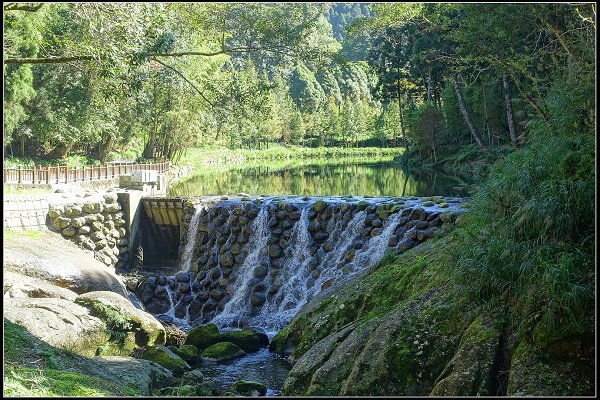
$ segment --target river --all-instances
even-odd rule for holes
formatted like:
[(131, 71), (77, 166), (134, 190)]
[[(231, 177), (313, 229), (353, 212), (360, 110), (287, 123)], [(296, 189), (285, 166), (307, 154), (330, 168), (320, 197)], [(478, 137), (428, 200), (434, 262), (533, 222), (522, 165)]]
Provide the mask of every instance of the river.
[(214, 195), (236, 195), (240, 193), (247, 193), (253, 195), (287, 195), (332, 196), (352, 195), (377, 197), (382, 196), (465, 196), (464, 188), (467, 183), (463, 178), (428, 169), (406, 169), (390, 157), (384, 158), (353, 158), (268, 161), (257, 163), (248, 163), (232, 166), (207, 166), (199, 168), (186, 177), (174, 183), (169, 190), (169, 195), (183, 197)]

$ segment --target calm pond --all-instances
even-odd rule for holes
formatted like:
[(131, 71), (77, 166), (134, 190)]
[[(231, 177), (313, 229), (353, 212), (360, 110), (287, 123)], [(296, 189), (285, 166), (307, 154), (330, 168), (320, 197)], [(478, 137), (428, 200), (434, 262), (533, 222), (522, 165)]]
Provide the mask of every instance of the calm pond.
[(253, 195), (282, 195), (333, 196), (349, 195), (370, 196), (465, 196), (463, 188), (468, 182), (458, 177), (427, 169), (411, 170), (401, 166), (390, 157), (386, 158), (340, 158), (333, 160), (313, 160), (264, 161), (260, 163), (248, 163), (230, 166), (205, 166), (173, 184), (169, 191), (169, 196), (187, 197), (213, 195), (236, 195), (241, 192)]

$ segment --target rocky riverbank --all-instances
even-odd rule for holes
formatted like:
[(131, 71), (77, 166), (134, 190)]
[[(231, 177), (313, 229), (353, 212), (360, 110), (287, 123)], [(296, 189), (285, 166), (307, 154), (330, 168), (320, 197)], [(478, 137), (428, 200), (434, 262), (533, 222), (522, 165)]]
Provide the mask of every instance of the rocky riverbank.
[(563, 337), (550, 343), (543, 343), (519, 331), (505, 316), (502, 305), (490, 308), (467, 300), (463, 289), (452, 284), (447, 272), (457, 256), (451, 234), (439, 239), (434, 239), (401, 255), (391, 256), (375, 267), (355, 277), (330, 294), (326, 293), (305, 306), (294, 320), (273, 339), (270, 349), (286, 356), (294, 365), (283, 387), (283, 395), (402, 396), (475, 396), (504, 395), (512, 396), (591, 395), (595, 391), (593, 325), (589, 335)]
[[(3, 267), (5, 272), (4, 287), (5, 370), (4, 393), (10, 396), (87, 396), (218, 395), (225, 391), (215, 382), (205, 378), (191, 367), (203, 362), (222, 362), (232, 352), (220, 352), (220, 348), (206, 348), (189, 343), (180, 343), (179, 332), (164, 325), (150, 314), (135, 307), (128, 297), (123, 282), (113, 269), (94, 259), (93, 254), (64, 239), (60, 234), (46, 231), (29, 231), (20, 233), (12, 233), (5, 238)], [(222, 333), (216, 332), (213, 345), (224, 343), (236, 348), (235, 356), (252, 352), (269, 344), (259, 332)], [(265, 387), (249, 382), (237, 382), (229, 390), (234, 394), (265, 393)], [(194, 341), (194, 332), (189, 332), (188, 341)]]

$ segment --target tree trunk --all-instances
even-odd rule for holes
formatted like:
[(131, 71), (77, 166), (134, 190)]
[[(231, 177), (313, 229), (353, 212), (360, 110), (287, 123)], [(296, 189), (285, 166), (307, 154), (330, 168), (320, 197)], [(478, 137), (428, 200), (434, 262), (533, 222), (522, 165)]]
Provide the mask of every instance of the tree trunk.
[(155, 80), (153, 90), (153, 113), (154, 111), (153, 126), (150, 135), (149, 140), (144, 150), (143, 155), (144, 158), (149, 159), (154, 158), (155, 147), (155, 143), (157, 134), (158, 126), (158, 120), (157, 97), (157, 85)]
[(427, 101), (430, 102), (432, 101), (432, 91), (431, 87), (432, 81), (432, 74), (431, 67), (429, 67), (428, 70), (427, 89)]
[(397, 82), (397, 89), (398, 103), (399, 111), (400, 125), (403, 137), (404, 146), (408, 151), (408, 145), (405, 130), (403, 118), (402, 105), (401, 95), (400, 82), (400, 75), (399, 68), (397, 68), (397, 75), (398, 73)]
[(100, 143), (99, 148), (98, 154), (101, 164), (105, 164), (114, 142), (114, 136), (110, 133), (109, 136), (105, 141)]
[(512, 103), (511, 98), (509, 91), (509, 87), (507, 77), (505, 73), (502, 78), (503, 80), (504, 97), (508, 123), (511, 140), (515, 147), (519, 147), (520, 144), (517, 135), (514, 118), (512, 107)]
[(458, 79), (456, 75), (452, 75), (452, 79), (456, 96), (459, 104), (460, 109), (471, 133), (476, 142), (478, 146), (481, 150), (487, 150), (486, 146), (479, 134), (477, 132), (474, 125), (469, 111), (463, 97)]

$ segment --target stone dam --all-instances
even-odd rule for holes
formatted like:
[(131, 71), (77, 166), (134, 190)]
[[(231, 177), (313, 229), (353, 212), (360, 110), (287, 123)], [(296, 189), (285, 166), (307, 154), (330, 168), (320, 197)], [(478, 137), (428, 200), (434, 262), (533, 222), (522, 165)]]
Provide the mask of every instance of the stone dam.
[[(443, 234), (445, 224), (452, 223), (463, 210), (461, 198), (427, 197), (305, 197), (297, 196), (259, 197), (243, 196), (238, 198), (218, 197), (201, 199), (141, 199), (145, 211), (139, 223), (141, 238), (136, 239), (144, 250), (144, 277), (129, 281), (128, 286), (146, 310), (165, 322), (174, 324), (186, 330), (209, 321), (224, 329), (251, 327), (274, 333), (287, 325), (304, 304), (322, 292), (335, 290), (337, 284), (377, 264), (387, 251), (403, 252), (422, 243), (432, 236)], [(160, 263), (172, 263), (170, 270)]]

